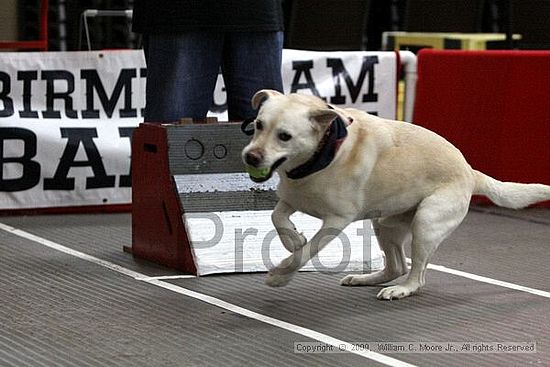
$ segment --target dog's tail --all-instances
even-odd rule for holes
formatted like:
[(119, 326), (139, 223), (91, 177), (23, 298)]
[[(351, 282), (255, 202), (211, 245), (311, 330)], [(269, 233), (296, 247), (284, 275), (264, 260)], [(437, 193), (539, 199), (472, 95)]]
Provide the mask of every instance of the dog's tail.
[(491, 201), (499, 206), (508, 208), (517, 209), (523, 208), (532, 204), (543, 201), (550, 200), (550, 186), (541, 184), (527, 184), (508, 182), (501, 182), (481, 172), (474, 170), (475, 181), (476, 183), (474, 194), (481, 194), (487, 196)]

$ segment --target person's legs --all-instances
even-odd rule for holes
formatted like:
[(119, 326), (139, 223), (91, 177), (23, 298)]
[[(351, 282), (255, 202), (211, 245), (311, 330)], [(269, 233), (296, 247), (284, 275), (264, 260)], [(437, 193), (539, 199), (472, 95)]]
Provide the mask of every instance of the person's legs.
[(223, 47), (223, 34), (200, 32), (188, 32), (179, 34), (150, 34), (144, 36), (144, 44), (147, 67), (147, 76), (145, 118), (145, 122), (172, 122), (184, 117), (199, 118), (205, 118), (212, 103), (213, 94), (220, 66)]
[(243, 120), (255, 116), (256, 112), (251, 107), (251, 98), (259, 89), (273, 89), (283, 92), (283, 87), (281, 73), (281, 65), (283, 41), (283, 32), (233, 32), (227, 34), (224, 49), (224, 58), (222, 67), (227, 93), (229, 120)]

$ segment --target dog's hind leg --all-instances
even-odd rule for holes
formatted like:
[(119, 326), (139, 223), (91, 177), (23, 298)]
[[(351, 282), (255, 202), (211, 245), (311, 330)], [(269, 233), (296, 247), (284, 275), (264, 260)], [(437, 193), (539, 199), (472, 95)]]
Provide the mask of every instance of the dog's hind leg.
[(411, 249), (412, 266), (407, 279), (401, 284), (384, 288), (378, 293), (377, 298), (386, 300), (403, 298), (415, 293), (425, 284), (425, 273), (430, 258), (442, 241), (457, 228), (467, 214), (470, 199), (470, 195), (460, 187), (455, 186), (441, 189), (423, 200), (418, 207), (412, 223), (412, 231), (413, 235)]
[(406, 258), (404, 252), (404, 246), (410, 243), (412, 238), (411, 227), (411, 223), (414, 215), (414, 211), (379, 219), (374, 219), (372, 222), (378, 242), (385, 255), (385, 269), (369, 274), (349, 275), (343, 278), (340, 282), (341, 285), (352, 286), (370, 286), (388, 282), (393, 280), (407, 273), (407, 269)]

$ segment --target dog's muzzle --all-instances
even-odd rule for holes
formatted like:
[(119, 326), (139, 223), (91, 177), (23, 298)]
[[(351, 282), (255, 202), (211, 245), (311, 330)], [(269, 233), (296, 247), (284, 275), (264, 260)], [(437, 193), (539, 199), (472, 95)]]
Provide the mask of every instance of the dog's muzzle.
[(277, 161), (270, 167), (260, 167), (261, 162), (263, 161), (263, 156), (261, 161), (257, 161), (258, 157), (254, 154), (250, 155), (250, 152), (245, 155), (246, 170), (250, 177), (252, 181), (259, 183), (264, 182), (268, 180), (272, 177), (273, 173), (286, 159), (285, 156)]
[[(261, 167), (264, 160), (264, 155), (262, 151), (252, 149), (244, 155), (244, 159), (246, 170), (252, 181), (259, 183), (267, 181), (272, 177), (273, 173), (286, 159), (285, 156), (277, 161), (270, 167)], [(252, 136), (254, 133), (254, 128), (249, 128), (255, 120), (255, 118), (248, 118), (241, 125), (241, 130), (245, 135)]]

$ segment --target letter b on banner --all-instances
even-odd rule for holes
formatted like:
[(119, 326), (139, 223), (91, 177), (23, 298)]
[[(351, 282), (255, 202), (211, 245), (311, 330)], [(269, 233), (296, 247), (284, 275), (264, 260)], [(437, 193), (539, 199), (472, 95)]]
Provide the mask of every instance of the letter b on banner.
[[(34, 132), (30, 130), (21, 128), (0, 128), (0, 191), (10, 192), (27, 190), (37, 185), (40, 180), (40, 164), (33, 160), (37, 152), (37, 138)], [(20, 156), (10, 157), (5, 157), (4, 154), (6, 153), (5, 142), (10, 140), (20, 140), (23, 144), (23, 152)], [(12, 164), (20, 165), (21, 169), (21, 173), (20, 177), (14, 178), (5, 178), (5, 165)]]

